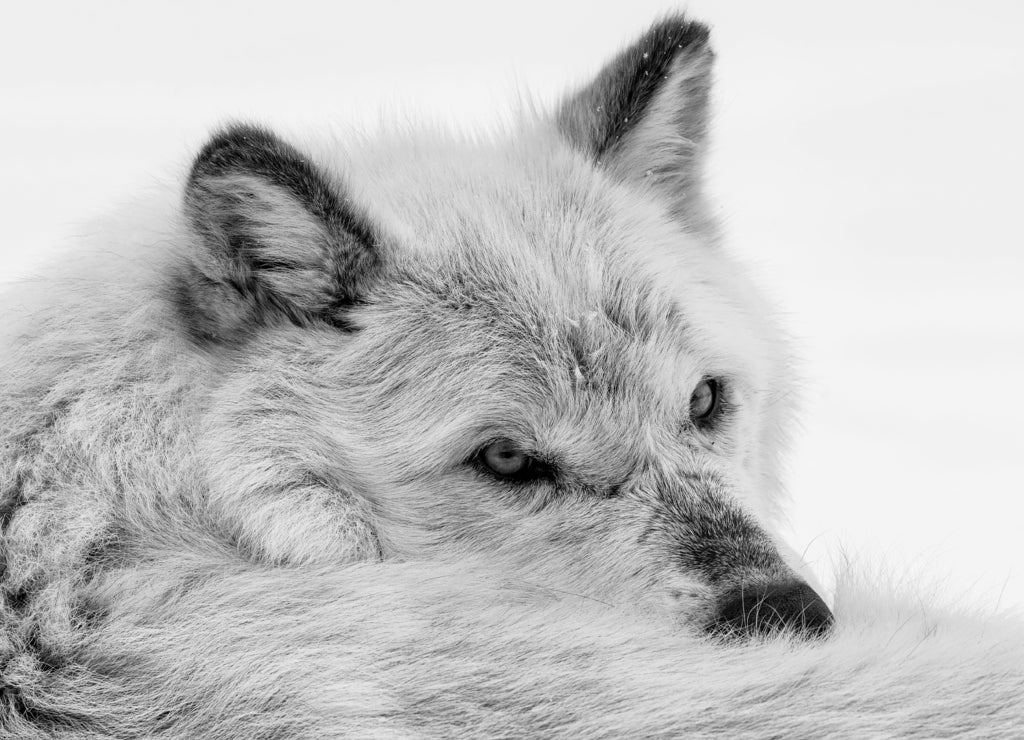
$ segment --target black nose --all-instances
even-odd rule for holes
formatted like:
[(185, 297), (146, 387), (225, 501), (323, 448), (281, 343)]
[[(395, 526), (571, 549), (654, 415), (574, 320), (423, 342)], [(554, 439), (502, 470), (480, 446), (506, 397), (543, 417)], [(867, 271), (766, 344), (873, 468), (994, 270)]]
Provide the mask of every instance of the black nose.
[(773, 634), (782, 630), (794, 631), (809, 637), (819, 637), (827, 634), (833, 623), (833, 615), (824, 602), (812, 588), (805, 583), (796, 580), (764, 585), (746, 585), (726, 594), (715, 619), (709, 626), (709, 631), (716, 634), (747, 636)]

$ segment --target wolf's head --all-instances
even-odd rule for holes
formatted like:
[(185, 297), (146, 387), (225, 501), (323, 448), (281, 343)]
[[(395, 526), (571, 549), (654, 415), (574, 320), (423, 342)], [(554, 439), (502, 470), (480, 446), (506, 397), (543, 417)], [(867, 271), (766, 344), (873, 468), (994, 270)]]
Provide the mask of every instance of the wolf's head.
[(433, 556), (469, 552), (504, 558), (515, 576), (589, 597), (654, 606), (684, 622), (715, 629), (768, 631), (789, 625), (820, 632), (832, 621), (827, 607), (786, 562), (768, 530), (775, 514), (777, 457), (792, 393), (786, 353), (756, 293), (722, 251), (701, 188), (712, 58), (706, 28), (678, 17), (659, 23), (544, 120), (528, 122), (510, 136), (471, 142), (441, 137), (411, 138), (314, 159), (262, 129), (237, 125), (215, 136), (199, 154), (187, 185), (185, 210), (196, 247), (172, 279), (171, 294), (193, 343), (226, 361), (208, 431), (211, 502), (249, 551), (274, 560)]

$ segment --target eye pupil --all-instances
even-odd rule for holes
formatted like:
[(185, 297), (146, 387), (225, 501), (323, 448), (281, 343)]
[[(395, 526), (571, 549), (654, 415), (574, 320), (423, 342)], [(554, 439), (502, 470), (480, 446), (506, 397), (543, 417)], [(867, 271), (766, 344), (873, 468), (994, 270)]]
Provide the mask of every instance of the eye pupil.
[(483, 451), (482, 460), (486, 466), (496, 473), (503, 476), (512, 476), (523, 473), (530, 466), (531, 458), (509, 440), (501, 440), (488, 445)]
[(690, 399), (690, 411), (691, 419), (697, 422), (706, 421), (713, 417), (717, 409), (719, 401), (719, 390), (717, 380), (706, 378), (700, 381), (694, 389)]

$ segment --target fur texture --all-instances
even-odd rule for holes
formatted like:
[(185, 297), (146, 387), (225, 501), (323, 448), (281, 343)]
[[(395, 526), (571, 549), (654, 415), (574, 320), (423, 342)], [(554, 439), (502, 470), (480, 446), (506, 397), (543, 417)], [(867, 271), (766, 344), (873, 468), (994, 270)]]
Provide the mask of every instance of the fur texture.
[(953, 614), (842, 576), (833, 613), (809, 585), (801, 563), (773, 535), (781, 501), (777, 470), (793, 401), (789, 354), (771, 313), (722, 249), (700, 188), (712, 56), (705, 27), (675, 16), (658, 24), (553, 113), (482, 142), (433, 133), (396, 135), (371, 144), (294, 146), (256, 125), (221, 130), (196, 156), (183, 191), (110, 221), (104, 239), (46, 278), (50, 288), (8, 295), (0, 370), (0, 513), (2, 566), (0, 732), (5, 737), (304, 737), (941, 736), (1012, 737), (1024, 724), (1024, 628), (1012, 621)]

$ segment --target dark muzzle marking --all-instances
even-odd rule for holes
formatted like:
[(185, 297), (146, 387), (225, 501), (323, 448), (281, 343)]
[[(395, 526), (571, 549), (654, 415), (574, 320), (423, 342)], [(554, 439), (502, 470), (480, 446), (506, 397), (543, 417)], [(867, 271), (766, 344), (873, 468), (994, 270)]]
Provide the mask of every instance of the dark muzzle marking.
[(834, 622), (833, 615), (819, 595), (787, 566), (774, 543), (752, 516), (742, 510), (728, 495), (729, 486), (709, 473), (684, 473), (672, 480), (656, 481), (659, 507), (641, 541), (660, 535), (674, 554), (681, 569), (704, 580), (718, 595), (715, 613), (705, 628), (711, 635), (740, 637), (767, 636), (786, 631), (808, 637), (826, 636)]
[(707, 628), (710, 633), (725, 636), (749, 637), (758, 635), (768, 636), (787, 631), (811, 638), (826, 637), (834, 623), (833, 615), (819, 595), (807, 584), (798, 580), (762, 585), (744, 585), (727, 593), (721, 601), (717, 615)]

